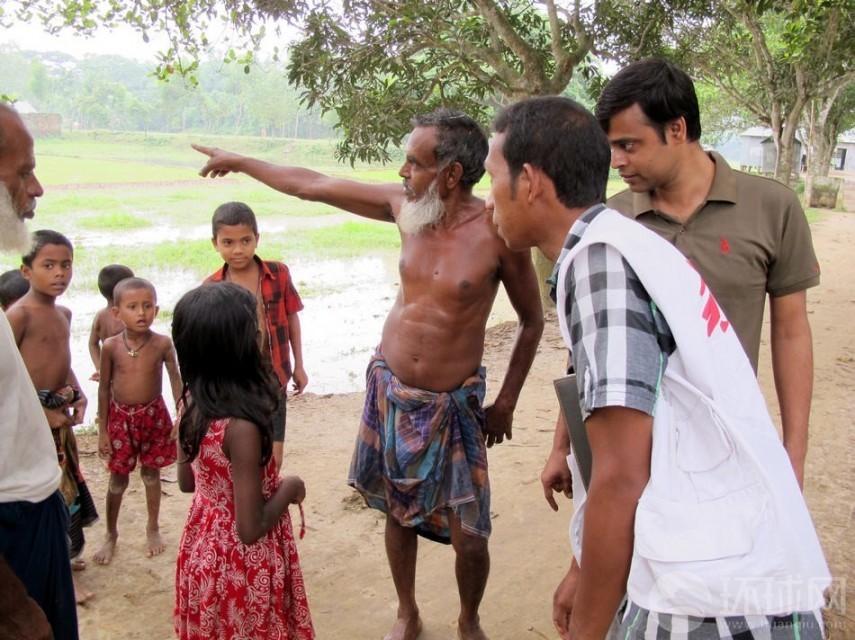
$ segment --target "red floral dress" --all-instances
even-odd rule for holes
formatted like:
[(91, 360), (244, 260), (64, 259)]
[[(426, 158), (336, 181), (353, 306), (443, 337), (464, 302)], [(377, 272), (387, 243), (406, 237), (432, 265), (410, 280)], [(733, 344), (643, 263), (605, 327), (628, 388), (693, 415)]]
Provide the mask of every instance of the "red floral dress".
[[(231, 465), (221, 449), (229, 419), (211, 421), (193, 465), (196, 489), (179, 548), (176, 573), (175, 630), (180, 639), (264, 639), (299, 640), (315, 638), (289, 513), (285, 512), (275, 526), (260, 539), (249, 545), (243, 544), (237, 535)], [(265, 500), (274, 493), (279, 483), (273, 458), (263, 471), (262, 490)]]

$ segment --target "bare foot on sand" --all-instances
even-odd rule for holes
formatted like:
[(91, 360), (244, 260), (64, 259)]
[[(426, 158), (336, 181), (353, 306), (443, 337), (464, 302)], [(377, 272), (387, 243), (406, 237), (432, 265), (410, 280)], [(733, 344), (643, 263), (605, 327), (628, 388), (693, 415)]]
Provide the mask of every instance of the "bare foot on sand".
[(91, 592), (90, 592), (83, 588), (73, 573), (73, 581), (75, 596), (75, 600), (77, 605), (81, 605), (85, 603), (95, 595)]
[(148, 556), (151, 557), (159, 555), (165, 550), (166, 546), (158, 529), (147, 532), (147, 548)]
[(422, 620), (417, 616), (414, 618), (401, 618), (397, 619), (392, 631), (383, 638), (383, 640), (416, 640), (422, 629)]
[(473, 623), (465, 624), (462, 621), (458, 620), (458, 638), (461, 640), (489, 640), (488, 637), (481, 628), (479, 620), (477, 620)]
[(84, 560), (79, 558), (76, 558), (71, 561), (71, 567), (73, 571), (82, 571), (86, 569), (86, 564)]
[(100, 565), (109, 565), (115, 552), (117, 537), (108, 534), (104, 542), (98, 551), (94, 555), (95, 562)]

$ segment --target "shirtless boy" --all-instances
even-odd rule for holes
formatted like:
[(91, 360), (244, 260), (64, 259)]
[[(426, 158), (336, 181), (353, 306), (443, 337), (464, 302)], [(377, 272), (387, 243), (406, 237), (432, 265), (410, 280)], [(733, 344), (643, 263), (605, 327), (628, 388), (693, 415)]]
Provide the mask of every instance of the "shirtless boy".
[[(70, 556), (73, 561), (82, 553), (85, 539), (82, 528), (97, 521), (97, 512), (80, 470), (73, 425), (82, 423), (87, 401), (71, 368), (70, 334), (71, 310), (56, 304), (56, 298), (64, 293), (72, 278), (73, 249), (69, 240), (57, 231), (40, 230), (33, 233), (33, 248), (22, 259), (22, 273), (30, 283), (30, 290), (6, 313), (18, 347), (43, 406), (56, 444), (58, 457), (63, 473), (60, 487), (70, 512), (69, 536), (71, 540)], [(75, 586), (77, 602), (82, 602), (92, 595)], [(76, 568), (83, 568), (82, 562), (73, 562)]]
[(114, 289), (117, 283), (126, 278), (134, 277), (134, 273), (130, 268), (119, 264), (110, 264), (101, 269), (98, 276), (98, 289), (107, 301), (107, 305), (96, 313), (90, 333), (89, 344), (89, 350), (95, 370), (90, 379), (94, 381), (99, 381), (99, 373), (102, 344), (109, 338), (123, 332), (124, 326), (114, 315), (113, 310), (115, 306), (113, 298)]
[(124, 325), (121, 333), (106, 340), (101, 351), (98, 400), (99, 455), (108, 460), (110, 475), (106, 504), (107, 532), (105, 541), (94, 557), (98, 564), (105, 565), (110, 563), (114, 555), (118, 536), (117, 523), (123, 495), (138, 459), (141, 465), (141, 477), (145, 487), (148, 518), (147, 525), (147, 552), (149, 556), (159, 555), (165, 548), (158, 522), (161, 494), (160, 469), (173, 464), (177, 454), (175, 445), (178, 423), (173, 424), (162, 394), (162, 372), (165, 364), (176, 403), (181, 396), (182, 386), (175, 351), (170, 338), (152, 331), (151, 326), (159, 310), (155, 290), (151, 283), (141, 278), (127, 278), (115, 285), (113, 315)]

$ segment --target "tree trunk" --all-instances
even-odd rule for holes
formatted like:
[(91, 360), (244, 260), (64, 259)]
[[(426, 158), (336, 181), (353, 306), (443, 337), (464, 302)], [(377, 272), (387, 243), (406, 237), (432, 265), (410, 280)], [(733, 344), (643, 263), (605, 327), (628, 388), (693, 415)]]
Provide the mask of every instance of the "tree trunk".
[[(790, 186), (792, 182), (793, 174), (793, 154), (795, 145), (797, 128), (801, 113), (803, 109), (800, 105), (798, 112), (794, 106), (789, 115), (786, 119), (779, 135), (776, 140), (777, 151), (778, 149), (776, 164), (775, 177), (785, 185)], [(797, 112), (799, 117), (794, 120), (792, 117)]]
[(809, 107), (811, 124), (808, 143), (811, 160), (808, 167), (808, 175), (806, 181), (804, 198), (805, 206), (810, 206), (814, 199), (814, 187), (817, 177), (827, 177), (837, 135), (837, 131), (831, 132), (829, 128), (834, 129), (833, 124), (829, 119), (829, 115), (842, 87), (841, 85), (823, 100), (814, 100)]

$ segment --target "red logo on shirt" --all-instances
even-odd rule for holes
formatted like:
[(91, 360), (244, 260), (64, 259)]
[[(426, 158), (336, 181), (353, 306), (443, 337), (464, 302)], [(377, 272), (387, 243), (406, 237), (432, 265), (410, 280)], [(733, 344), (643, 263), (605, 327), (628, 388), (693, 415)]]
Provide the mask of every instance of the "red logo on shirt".
[(720, 244), (723, 253), (727, 253), (730, 251), (730, 247), (728, 242), (726, 238), (722, 236)]
[(730, 323), (722, 315), (720, 308), (711, 291), (709, 291), (705, 282), (701, 279), (700, 295), (708, 297), (703, 307), (702, 318), (707, 321), (707, 334), (709, 338), (718, 326), (724, 333), (728, 330)]

